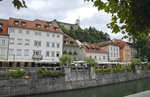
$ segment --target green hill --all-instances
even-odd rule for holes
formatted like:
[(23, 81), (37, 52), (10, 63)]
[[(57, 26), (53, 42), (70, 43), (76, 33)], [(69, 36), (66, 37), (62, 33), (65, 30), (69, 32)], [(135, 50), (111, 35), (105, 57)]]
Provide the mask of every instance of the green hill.
[(71, 37), (80, 41), (83, 42), (85, 41), (91, 43), (98, 43), (104, 41), (109, 41), (110, 39), (110, 38), (109, 34), (102, 32), (103, 31), (98, 31), (96, 28), (92, 27), (91, 27), (84, 29), (79, 28), (78, 30), (70, 30), (64, 29), (66, 28), (61, 25), (59, 25), (63, 32), (70, 36)]

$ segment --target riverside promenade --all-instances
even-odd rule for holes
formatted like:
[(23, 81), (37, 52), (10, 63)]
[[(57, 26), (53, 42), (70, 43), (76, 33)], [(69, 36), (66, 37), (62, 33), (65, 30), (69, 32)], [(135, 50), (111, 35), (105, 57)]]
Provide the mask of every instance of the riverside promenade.
[(146, 90), (148, 91), (141, 92), (127, 96), (124, 97), (150, 97), (150, 90)]

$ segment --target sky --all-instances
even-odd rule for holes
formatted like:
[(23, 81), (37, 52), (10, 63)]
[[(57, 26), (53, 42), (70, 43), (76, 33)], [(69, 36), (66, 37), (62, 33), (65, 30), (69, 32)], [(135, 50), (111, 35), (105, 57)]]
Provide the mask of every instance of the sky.
[(94, 27), (99, 30), (105, 32), (109, 34), (111, 39), (117, 38), (115, 39), (120, 39), (124, 36), (120, 33), (116, 34), (111, 33), (111, 30), (107, 28), (106, 24), (110, 23), (111, 19), (111, 15), (106, 13), (103, 11), (97, 11), (99, 10), (95, 7), (93, 7), (93, 3), (91, 2), (86, 2), (83, 0), (25, 0), (28, 8), (23, 8), (19, 10), (18, 10), (11, 4), (12, 0), (2, 0), (4, 1), (0, 1), (0, 18), (5, 19), (9, 19), (9, 17), (19, 18), (23, 19), (32, 20), (39, 19), (49, 21), (51, 21), (55, 19), (62, 22), (71, 23), (73, 24), (76, 23), (76, 19), (80, 19), (80, 27), (84, 29), (84, 28), (88, 28), (89, 26)]

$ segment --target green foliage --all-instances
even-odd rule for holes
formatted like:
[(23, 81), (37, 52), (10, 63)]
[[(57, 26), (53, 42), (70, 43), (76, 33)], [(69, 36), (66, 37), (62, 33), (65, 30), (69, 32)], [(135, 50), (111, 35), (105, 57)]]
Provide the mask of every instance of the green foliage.
[(27, 75), (27, 71), (25, 70), (16, 69), (13, 69), (5, 71), (0, 71), (0, 78), (11, 78), (9, 77), (13, 78), (17, 78), (22, 77), (26, 75)]
[(65, 27), (61, 25), (59, 25), (63, 32), (70, 36), (71, 37), (75, 39), (77, 39), (81, 41), (82, 42), (86, 41), (87, 42), (94, 43), (98, 43), (104, 41), (109, 41), (110, 40), (110, 36), (108, 34), (101, 31), (99, 31), (93, 27), (91, 27), (84, 29), (79, 28), (78, 30), (69, 30), (65, 29)]
[(60, 63), (63, 65), (70, 65), (72, 61), (72, 58), (70, 56), (64, 55), (65, 56), (61, 56), (59, 59)]
[(131, 69), (132, 71), (131, 66), (127, 66), (126, 69), (127, 71), (131, 71)]
[[(150, 5), (150, 0), (83, 0), (86, 1), (91, 1), (95, 4), (92, 4), (99, 9), (97, 10), (103, 10), (107, 13), (111, 14), (112, 17), (111, 22), (107, 26), (112, 29), (112, 32), (114, 33), (123, 32), (121, 33), (126, 34), (129, 36), (133, 36), (131, 37), (136, 38), (143, 36), (145, 36), (149, 35), (150, 31), (150, 20), (149, 16), (150, 16), (149, 12), (150, 8), (149, 3)], [(126, 38), (127, 36), (125, 34), (125, 36)]]
[(120, 66), (122, 65), (117, 64), (117, 66), (113, 68), (113, 71), (116, 72), (121, 72), (125, 71), (125, 70), (124, 66)]
[(142, 63), (143, 62), (139, 59), (131, 59), (131, 64), (137, 65), (141, 65)]
[(112, 68), (105, 68), (103, 67), (98, 70), (95, 70), (95, 73), (102, 73), (104, 75), (106, 73), (110, 73), (110, 72)]
[(23, 8), (27, 8), (26, 4), (24, 0), (20, 1), (22, 0), (13, 0), (12, 2), (15, 8), (16, 7), (18, 9)]
[(150, 62), (150, 37), (142, 37), (144, 38), (134, 39), (133, 46), (137, 51), (137, 58), (141, 59), (141, 60), (146, 62), (146, 61)]
[(94, 59), (91, 57), (86, 57), (85, 56), (84, 61), (90, 65), (91, 65), (91, 66), (96, 64), (95, 59)]
[(39, 78), (48, 77), (55, 77), (64, 76), (65, 74), (61, 72), (54, 72), (49, 70), (45, 70), (44, 68), (39, 67), (38, 70), (38, 76)]

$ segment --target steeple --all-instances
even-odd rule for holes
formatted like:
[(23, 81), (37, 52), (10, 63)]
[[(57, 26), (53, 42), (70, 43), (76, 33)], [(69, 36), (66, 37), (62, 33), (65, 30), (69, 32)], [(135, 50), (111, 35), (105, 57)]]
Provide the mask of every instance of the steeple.
[(76, 23), (79, 27), (80, 25), (80, 17), (78, 17), (77, 21), (76, 19)]

